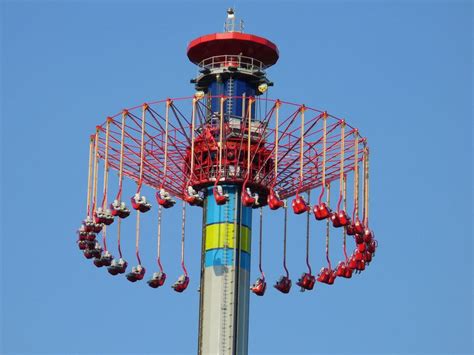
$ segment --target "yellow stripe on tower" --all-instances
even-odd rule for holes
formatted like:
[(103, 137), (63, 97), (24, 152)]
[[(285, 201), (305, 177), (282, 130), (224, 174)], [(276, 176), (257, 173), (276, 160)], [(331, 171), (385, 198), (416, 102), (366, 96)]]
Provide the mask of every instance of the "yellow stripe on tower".
[[(219, 223), (217, 224), (206, 225), (206, 251), (219, 248), (224, 248), (227, 241), (227, 248), (234, 248), (234, 223)], [(241, 250), (245, 251), (250, 253), (250, 230), (248, 227), (241, 225)], [(227, 239), (226, 236), (226, 230), (227, 232)]]

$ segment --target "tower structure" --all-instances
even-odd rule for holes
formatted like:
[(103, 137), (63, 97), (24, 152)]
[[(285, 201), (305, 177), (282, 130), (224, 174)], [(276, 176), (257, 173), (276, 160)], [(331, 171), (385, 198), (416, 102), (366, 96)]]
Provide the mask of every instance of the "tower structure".
[[(236, 23), (234, 11), (229, 8), (223, 32), (203, 36), (191, 41), (187, 49), (188, 59), (198, 66), (198, 75), (190, 81), (196, 86), (193, 96), (150, 102), (124, 110), (106, 119), (89, 138), (89, 154), (86, 215), (78, 231), (78, 245), (85, 258), (92, 259), (96, 268), (106, 267), (109, 275), (124, 275), (132, 284), (143, 280), (147, 273), (140, 256), (140, 224), (151, 217), (155, 208), (142, 190), (145, 185), (156, 193), (157, 211), (157, 248), (156, 267), (146, 283), (155, 290), (165, 285), (167, 278), (161, 259), (161, 222), (167, 215), (166, 210), (175, 206), (177, 199), (182, 200), (181, 241), (181, 268), (183, 273), (171, 287), (179, 294), (187, 289), (191, 279), (185, 264), (186, 206), (203, 213), (202, 240), (199, 287), (200, 292), (198, 354), (243, 355), (248, 354), (250, 289), (256, 296), (264, 296), (267, 284), (262, 265), (262, 219), (264, 206), (271, 211), (283, 209), (282, 264), (284, 272), (273, 286), (279, 293), (288, 294), (293, 286), (286, 260), (288, 210), (306, 224), (306, 269), (296, 283), (302, 291), (311, 291), (317, 283), (332, 285), (336, 279), (351, 279), (353, 275), (362, 272), (372, 261), (378, 244), (369, 225), (369, 151), (367, 139), (344, 120), (319, 109), (266, 97), (267, 89), (274, 84), (266, 77), (266, 70), (277, 62), (279, 55), (277, 46), (265, 38), (243, 33), (243, 22)], [(312, 213), (316, 222), (325, 224), (325, 239), (326, 263), (316, 275), (312, 270), (310, 250)], [(136, 214), (135, 253), (137, 264), (130, 270), (121, 246), (121, 222), (131, 215), (132, 207)], [(260, 275), (250, 288), (252, 229), (252, 210), (258, 208), (260, 217), (258, 262)], [(329, 253), (331, 232), (337, 232), (342, 241), (342, 258), (334, 268)], [(129, 202), (123, 198), (123, 177), (136, 181), (137, 187)], [(118, 184), (112, 204), (108, 202), (113, 191), (109, 177), (110, 168), (118, 171)], [(117, 237), (117, 258), (109, 251), (107, 239), (111, 230)], [(356, 249), (348, 256), (346, 238), (354, 238)], [(319, 198), (311, 205), (310, 194), (312, 190), (317, 190)], [(102, 197), (98, 190), (99, 179), (103, 182)], [(351, 207), (347, 202), (349, 193), (353, 197)]]
[[(265, 38), (243, 33), (243, 23), (237, 25), (233, 9), (228, 9), (224, 32), (202, 36), (190, 42), (187, 51), (188, 59), (199, 67), (199, 75), (190, 82), (195, 84), (196, 89), (211, 97), (209, 119), (218, 122), (220, 118), (229, 129), (220, 131), (219, 144), (226, 144), (225, 154), (214, 178), (228, 198), (228, 203), (221, 205), (217, 204), (215, 199), (206, 199), (204, 205), (203, 248), (201, 276), (199, 329), (199, 354), (247, 354), (248, 342), (252, 213), (252, 207), (244, 207), (241, 200), (243, 184), (247, 181), (249, 187), (258, 192), (262, 204), (266, 204), (267, 189), (260, 184), (254, 184), (254, 175), (259, 170), (258, 163), (250, 167), (251, 171), (247, 171), (247, 161), (248, 149), (259, 157), (258, 161), (265, 161), (270, 151), (256, 147), (260, 141), (262, 129), (260, 122), (255, 115), (255, 106), (252, 99), (266, 91), (269, 86), (273, 85), (267, 78), (265, 70), (277, 62), (279, 53), (276, 45)], [(208, 163), (208, 157), (199, 154), (207, 151), (206, 140), (199, 140), (194, 148), (197, 155), (196, 170), (202, 170)], [(213, 187), (207, 187), (209, 196), (213, 195)], [(226, 176), (233, 176), (233, 182), (226, 182)], [(199, 187), (200, 181), (193, 181), (191, 185)], [(242, 139), (248, 143), (240, 149)], [(243, 124), (247, 118), (250, 124)], [(215, 153), (219, 154), (216, 146)], [(271, 169), (270, 165), (265, 170)]]

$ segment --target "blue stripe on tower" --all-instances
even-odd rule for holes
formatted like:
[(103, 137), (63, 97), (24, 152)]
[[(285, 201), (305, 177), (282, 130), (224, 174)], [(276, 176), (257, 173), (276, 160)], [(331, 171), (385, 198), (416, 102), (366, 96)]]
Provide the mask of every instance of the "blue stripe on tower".
[[(226, 222), (230, 223), (234, 223), (234, 208), (235, 200), (234, 196), (237, 191), (236, 186), (230, 185), (223, 185), (224, 194), (226, 192), (229, 196), (229, 200), (226, 205), (218, 206), (213, 196), (213, 187), (209, 187), (207, 191), (208, 198), (207, 201), (206, 224), (222, 223)], [(251, 207), (246, 207), (242, 206), (242, 212), (240, 220), (236, 220), (238, 225), (241, 220), (241, 224), (251, 229), (252, 221), (252, 211)], [(228, 212), (227, 218), (226, 219), (225, 212), (226, 207)]]

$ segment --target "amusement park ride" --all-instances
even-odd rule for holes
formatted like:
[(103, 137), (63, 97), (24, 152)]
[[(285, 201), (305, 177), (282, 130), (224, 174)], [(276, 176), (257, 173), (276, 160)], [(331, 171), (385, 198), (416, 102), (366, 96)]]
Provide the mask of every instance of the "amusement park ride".
[[(166, 275), (160, 258), (161, 222), (167, 209), (176, 207), (177, 200), (182, 200), (181, 263), (183, 273), (171, 287), (180, 293), (186, 290), (190, 281), (184, 257), (186, 209), (188, 205), (203, 212), (203, 227), (200, 287), (199, 354), (247, 354), (248, 338), (249, 288), (254, 295), (264, 296), (267, 286), (261, 258), (263, 208), (267, 206), (271, 211), (284, 209), (283, 236), (283, 273), (273, 287), (284, 294), (290, 293), (292, 283), (286, 261), (288, 211), (306, 217), (306, 269), (296, 283), (302, 292), (313, 290), (316, 282), (332, 285), (337, 278), (351, 278), (353, 274), (363, 271), (372, 260), (378, 244), (369, 225), (369, 151), (366, 138), (344, 120), (323, 111), (306, 106), (267, 98), (267, 90), (274, 84), (266, 77), (266, 70), (277, 62), (279, 55), (276, 45), (265, 38), (243, 33), (242, 22), (236, 24), (234, 10), (228, 9), (224, 32), (202, 36), (190, 42), (187, 51), (188, 59), (199, 67), (199, 72), (192, 81), (196, 91), (191, 97), (166, 99), (127, 109), (107, 119), (90, 137), (87, 200), (87, 214), (79, 230), (78, 246), (87, 259), (93, 259), (94, 266), (105, 267), (110, 275), (124, 274), (131, 283), (143, 280), (147, 274), (139, 253), (140, 225), (142, 214), (151, 215), (152, 204), (142, 193), (142, 186), (146, 185), (156, 190), (157, 216), (157, 269), (146, 282), (151, 288), (159, 288), (166, 283)], [(326, 226), (326, 264), (317, 274), (313, 273), (309, 258), (310, 223), (313, 218)], [(132, 209), (136, 219), (136, 266), (129, 268), (121, 250), (121, 222), (130, 216)], [(250, 252), (253, 209), (259, 209), (259, 277), (250, 288)], [(334, 267), (329, 257), (330, 233), (334, 230), (341, 234), (344, 258)], [(118, 257), (114, 258), (108, 248), (106, 235), (113, 231), (118, 241)], [(110, 198), (109, 169), (118, 171), (117, 192)], [(123, 177), (136, 181), (136, 191), (123, 194)], [(351, 255), (347, 255), (347, 235), (355, 239), (355, 248)], [(311, 206), (310, 194), (314, 189), (319, 196)], [(100, 197), (98, 190), (99, 178), (104, 186)], [(329, 204), (332, 193), (337, 203)], [(353, 201), (348, 205), (348, 191)]]

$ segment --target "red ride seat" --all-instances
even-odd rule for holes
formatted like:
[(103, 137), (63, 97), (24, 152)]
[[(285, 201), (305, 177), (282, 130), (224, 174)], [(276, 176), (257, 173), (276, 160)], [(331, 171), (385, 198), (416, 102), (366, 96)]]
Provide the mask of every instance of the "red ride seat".
[(330, 208), (326, 205), (327, 204), (323, 202), (319, 204), (314, 206), (313, 211), (316, 219), (319, 220), (323, 220), (329, 217), (331, 213), (331, 212)]
[(141, 213), (145, 213), (151, 209), (151, 204), (147, 202), (146, 198), (145, 196), (141, 196), (139, 195), (141, 194), (137, 193), (131, 198), (131, 202), (133, 209), (140, 211)]
[(331, 220), (333, 224), (333, 226), (337, 228), (339, 227), (346, 226), (349, 224), (350, 220), (345, 211), (344, 210), (340, 210), (340, 211), (332, 213), (331, 216)]
[(90, 216), (87, 216), (85, 220), (82, 222), (83, 228), (84, 226), (84, 231), (89, 232), (95, 231), (94, 230), (94, 228), (95, 224), (93, 220)]
[(357, 267), (357, 263), (358, 263), (355, 257), (356, 256), (351, 256), (349, 263), (349, 267), (351, 270), (355, 270)]
[(357, 245), (365, 242), (364, 241), (363, 235), (359, 234), (356, 234), (354, 238)]
[(366, 228), (364, 231), (363, 237), (365, 242), (365, 243), (369, 244), (372, 241), (373, 237), (372, 231), (370, 229)]
[(311, 273), (303, 273), (299, 280), (298, 279), (297, 285), (301, 287), (300, 291), (303, 292), (306, 290), (312, 290), (314, 286), (316, 280), (315, 276), (310, 274)]
[(108, 272), (112, 275), (122, 274), (125, 273), (128, 264), (124, 259), (120, 258), (120, 259), (117, 260), (117, 259), (112, 260), (111, 264), (108, 268)]
[(131, 282), (135, 282), (143, 279), (146, 271), (146, 269), (140, 265), (135, 266), (137, 267), (133, 267), (131, 272), (126, 275), (126, 278)]
[(364, 260), (363, 259), (359, 261), (358, 261), (357, 265), (356, 270), (360, 271), (358, 272), (365, 270), (365, 268), (366, 264)]
[(372, 239), (372, 240), (367, 246), (367, 251), (373, 255), (373, 257), (378, 246), (378, 242), (374, 239)]
[(254, 198), (244, 189), (241, 194), (242, 204), (247, 207), (253, 207), (256, 202), (255, 198)]
[(224, 205), (228, 200), (228, 195), (223, 192), (222, 186), (218, 185), (216, 186), (214, 186), (213, 193), (215, 200), (217, 205)]
[(190, 184), (185, 191), (184, 194), (184, 200), (192, 206), (203, 206), (203, 198)]
[[(341, 261), (338, 266), (337, 269), (336, 274), (338, 277), (351, 278), (352, 276), (352, 270), (349, 265), (348, 263)], [(354, 265), (354, 269), (356, 267), (355, 263)]]
[(284, 206), (284, 201), (281, 201), (279, 198), (278, 193), (272, 189), (271, 187), (270, 192), (267, 198), (267, 202), (270, 209), (275, 210)]
[(119, 200), (114, 200), (112, 204), (110, 204), (110, 208), (112, 216), (117, 216), (122, 219), (127, 217), (130, 215), (130, 211), (126, 206), (125, 202), (117, 201)]
[(372, 260), (372, 253), (371, 253), (367, 251), (364, 254), (364, 260), (367, 266), (368, 265), (369, 265)]
[(286, 294), (289, 293), (290, 290), (292, 285), (292, 281), (286, 276), (281, 276), (278, 280), (274, 286), (275, 288), (281, 292)]
[(357, 244), (357, 247), (358, 251), (362, 253), (365, 252), (366, 248), (366, 243), (362, 242), (364, 243)]
[(250, 289), (251, 289), (252, 292), (258, 296), (263, 296), (265, 292), (266, 288), (266, 280), (261, 277), (259, 277), (255, 282)]
[(331, 285), (334, 283), (335, 279), (337, 276), (337, 272), (326, 267), (325, 267), (321, 269), (317, 280), (322, 283), (325, 283)]
[(83, 251), (83, 253), (86, 259), (92, 259), (94, 256), (93, 250), (91, 249), (87, 249)]
[(183, 292), (188, 286), (190, 280), (189, 277), (183, 274), (178, 279), (172, 286), (173, 290), (179, 293)]
[(348, 235), (352, 236), (356, 234), (355, 226), (353, 222), (352, 222), (346, 225), (346, 231), (347, 235)]
[(336, 275), (339, 277), (344, 277), (345, 274), (348, 267), (345, 261), (340, 261), (336, 269)]
[(354, 223), (354, 227), (356, 234), (364, 234), (365, 228), (363, 224), (359, 219), (360, 218), (356, 218), (355, 222)]
[(87, 248), (87, 241), (83, 240), (78, 240), (80, 241), (77, 241), (79, 249), (82, 250), (86, 250)]
[(165, 282), (166, 278), (166, 274), (162, 272), (155, 272), (150, 280), (147, 281), (147, 283), (150, 287), (155, 288), (162, 287)]
[(310, 207), (306, 202), (303, 197), (302, 197), (297, 194), (295, 198), (292, 202), (292, 207), (295, 214), (302, 214), (302, 213), (310, 211)]

